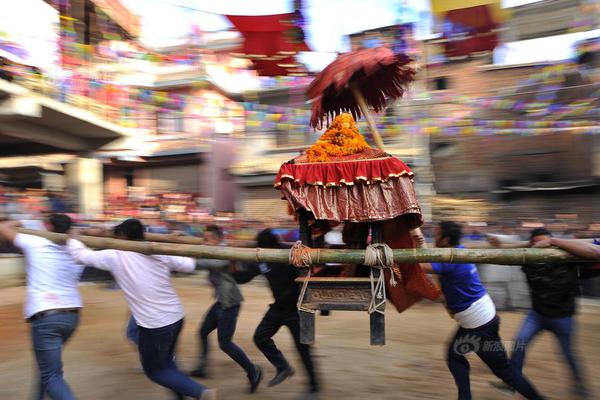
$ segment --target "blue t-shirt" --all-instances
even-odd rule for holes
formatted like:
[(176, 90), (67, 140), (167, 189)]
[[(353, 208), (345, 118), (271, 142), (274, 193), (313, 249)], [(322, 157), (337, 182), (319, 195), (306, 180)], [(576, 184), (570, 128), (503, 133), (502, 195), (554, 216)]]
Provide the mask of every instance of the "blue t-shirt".
[[(487, 291), (481, 281), (475, 264), (460, 264), (438, 263), (431, 263), (433, 270), (439, 277), (442, 290), (446, 299), (448, 308), (451, 312), (456, 313), (463, 311), (470, 307), (473, 303), (487, 294)], [(457, 247), (462, 249), (462, 246)]]

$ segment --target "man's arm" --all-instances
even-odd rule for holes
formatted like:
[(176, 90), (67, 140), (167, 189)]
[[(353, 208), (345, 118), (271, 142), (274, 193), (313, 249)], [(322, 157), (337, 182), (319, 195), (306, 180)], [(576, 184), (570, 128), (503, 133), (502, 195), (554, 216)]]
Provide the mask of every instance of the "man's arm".
[(229, 267), (231, 262), (229, 260), (209, 259), (197, 259), (196, 262), (196, 269), (201, 270), (211, 270), (215, 269), (220, 270), (225, 270)]
[(100, 269), (110, 271), (112, 270), (115, 264), (114, 254), (115, 254), (114, 250), (101, 250), (95, 251), (90, 249), (77, 239), (71, 238), (67, 240), (67, 250), (73, 259), (81, 264), (94, 267)]
[(530, 243), (527, 241), (520, 241), (506, 242), (502, 240), (496, 236), (492, 235), (487, 235), (487, 241), (492, 248), (525, 248), (530, 246)]
[(196, 262), (194, 258), (178, 256), (156, 255), (152, 257), (161, 261), (165, 265), (173, 272), (191, 273), (195, 272)]
[(15, 239), (18, 233), (17, 228), (21, 225), (19, 221), (5, 221), (0, 223), (0, 238), (5, 240), (13, 244), (15, 243)]
[(423, 271), (424, 272), (428, 274), (435, 274), (437, 273), (431, 263), (421, 263), (419, 264), (418, 264)]
[(541, 248), (553, 246), (557, 247), (574, 255), (582, 258), (596, 260), (600, 260), (600, 246), (594, 244), (583, 240), (569, 239), (549, 238), (551, 239), (538, 242), (532, 247)]
[(232, 273), (231, 274), (234, 279), (238, 284), (242, 284), (246, 283), (250, 281), (255, 277), (261, 274), (260, 268), (259, 268), (258, 264), (254, 263), (242, 263), (243, 270), (237, 270)]

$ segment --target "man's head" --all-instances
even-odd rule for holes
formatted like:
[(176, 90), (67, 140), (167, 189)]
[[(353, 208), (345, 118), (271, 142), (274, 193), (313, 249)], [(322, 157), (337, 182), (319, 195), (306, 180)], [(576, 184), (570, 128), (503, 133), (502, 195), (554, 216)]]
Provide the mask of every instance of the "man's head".
[(280, 244), (279, 237), (271, 231), (272, 230), (268, 228), (263, 230), (259, 233), (256, 238), (257, 246), (260, 248), (279, 248)]
[(538, 242), (549, 239), (552, 237), (551, 233), (548, 229), (541, 227), (540, 228), (536, 228), (531, 231), (530, 234), (530, 245), (534, 245)]
[(438, 224), (435, 229), (435, 241), (436, 247), (442, 248), (447, 247), (455, 247), (459, 245), (462, 237), (462, 229), (460, 225), (452, 221), (445, 221)]
[(139, 220), (135, 219), (128, 219), (113, 228), (113, 232), (116, 237), (120, 239), (132, 240), (143, 241), (145, 237), (144, 234), (145, 229), (143, 224)]
[(220, 227), (216, 225), (212, 224), (206, 226), (205, 230), (203, 235), (204, 241), (207, 245), (217, 245), (221, 243), (223, 237), (223, 233)]
[(64, 214), (51, 214), (45, 221), (44, 225), (48, 231), (58, 233), (68, 233), (72, 225), (72, 221), (70, 217)]

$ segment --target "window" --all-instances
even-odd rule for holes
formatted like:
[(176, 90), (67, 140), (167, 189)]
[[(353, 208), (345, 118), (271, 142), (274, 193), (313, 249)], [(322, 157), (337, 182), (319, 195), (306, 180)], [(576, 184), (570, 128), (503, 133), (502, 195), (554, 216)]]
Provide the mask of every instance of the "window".
[(184, 121), (183, 112), (174, 110), (162, 110), (157, 113), (158, 125), (158, 134), (166, 134), (179, 133), (184, 131)]
[(449, 87), (449, 78), (445, 76), (441, 76), (443, 77), (438, 77), (434, 78), (431, 82), (432, 89), (437, 91), (442, 90), (447, 90)]

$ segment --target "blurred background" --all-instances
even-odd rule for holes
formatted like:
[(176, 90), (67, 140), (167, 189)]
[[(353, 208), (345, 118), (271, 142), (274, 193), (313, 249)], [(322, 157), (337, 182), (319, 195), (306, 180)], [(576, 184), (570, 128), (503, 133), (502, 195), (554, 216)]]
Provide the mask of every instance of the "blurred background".
[[(403, 160), (415, 173), (415, 186), (426, 221), (423, 231), (431, 242), (434, 222), (453, 219), (464, 225), (467, 246), (485, 246), (488, 235), (526, 241), (531, 228), (546, 227), (561, 238), (599, 238), (600, 232), (600, 0), (5, 0), (0, 3), (0, 218), (19, 219), (26, 228), (43, 229), (42, 219), (48, 212), (68, 213), (79, 226), (110, 227), (130, 216), (144, 221), (149, 232), (200, 236), (208, 223), (222, 226), (228, 246), (253, 246), (257, 231), (270, 226), (288, 245), (299, 239), (298, 224), (272, 183), (282, 163), (299, 155), (324, 133), (309, 127), (311, 105), (305, 93), (313, 77), (343, 52), (382, 46), (411, 56), (418, 71), (415, 82), (402, 100), (392, 103), (374, 119), (389, 153)], [(445, 399), (455, 389), (442, 357), (442, 347), (454, 324), (441, 307), (424, 301), (414, 312), (386, 314), (388, 345), (384, 348), (368, 347), (368, 313), (339, 313), (319, 320), (316, 356), (325, 374), (326, 398)], [(82, 281), (108, 282), (81, 288), (86, 299), (85, 322), (64, 356), (76, 392), (93, 399), (166, 399), (165, 393), (133, 372), (138, 360), (123, 334), (129, 315), (108, 274), (86, 267)], [(2, 352), (0, 398), (24, 398), (32, 385), (27, 326), (21, 318), (25, 264), (17, 249), (0, 242), (0, 282), (3, 304), (0, 310)], [(528, 287), (519, 266), (478, 265), (480, 275), (500, 311), (528, 308)], [(189, 314), (178, 361), (191, 366), (196, 349), (195, 325), (213, 296), (203, 277), (181, 277), (176, 284)], [(558, 398), (569, 398), (567, 381), (551, 338), (543, 337), (531, 358), (533, 381)], [(597, 316), (600, 278), (583, 281), (580, 346), (589, 369), (600, 361)], [(267, 364), (252, 343), (252, 332), (271, 298), (264, 287), (244, 287), (245, 302), (237, 337), (249, 354)], [(243, 399), (243, 375), (232, 373), (232, 364), (220, 359), (216, 364), (218, 381), (208, 380), (228, 398)], [(287, 399), (303, 389), (300, 378), (281, 389), (260, 390), (259, 399)], [(503, 336), (510, 339), (522, 315), (506, 311), (503, 315)], [(341, 226), (319, 238), (323, 247), (343, 246)], [(475, 391), (492, 393), (485, 374), (473, 375)], [(359, 130), (374, 143), (364, 120), (358, 121)], [(282, 347), (293, 354), (293, 344), (286, 332)]]
[[(375, 118), (389, 152), (412, 167), (419, 199), (428, 223), (450, 218), (464, 224), (470, 240), (484, 240), (486, 232), (525, 236), (533, 227), (544, 226), (563, 237), (595, 237), (600, 230), (600, 99), (600, 2), (593, 0), (371, 0), (348, 2), (339, 0), (251, 1), (210, 2), (199, 0), (22, 0), (3, 3), (0, 19), (0, 214), (23, 220), (29, 227), (41, 227), (40, 216), (49, 211), (70, 213), (82, 225), (110, 225), (129, 216), (142, 219), (153, 233), (177, 231), (196, 236), (211, 221), (224, 225), (230, 243), (245, 244), (261, 226), (274, 226), (287, 242), (297, 240), (297, 225), (272, 181), (280, 165), (308, 147), (323, 133), (309, 128), (310, 106), (304, 92), (315, 75), (342, 52), (384, 45), (411, 56), (419, 72), (409, 93)], [(365, 122), (358, 122), (362, 133), (370, 138)]]

